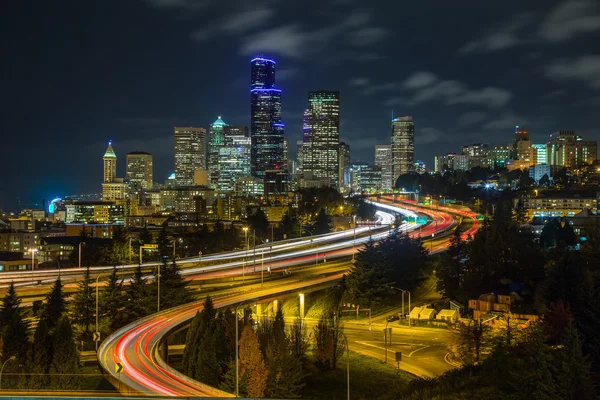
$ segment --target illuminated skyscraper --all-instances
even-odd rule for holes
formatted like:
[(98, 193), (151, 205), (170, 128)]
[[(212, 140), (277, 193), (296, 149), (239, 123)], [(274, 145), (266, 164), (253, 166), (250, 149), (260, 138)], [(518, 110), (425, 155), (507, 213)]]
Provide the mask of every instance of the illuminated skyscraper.
[(113, 182), (113, 181), (116, 176), (116, 165), (117, 157), (112, 147), (112, 141), (109, 141), (108, 147), (103, 157), (104, 171), (103, 183), (109, 183)]
[(391, 129), (392, 166), (392, 184), (394, 185), (400, 175), (415, 171), (414, 170), (414, 122), (412, 116), (393, 118)]
[(217, 120), (212, 123), (209, 128), (208, 135), (207, 167), (210, 177), (211, 187), (216, 188), (219, 176), (219, 169), (220, 151), (225, 145), (225, 136), (224, 129), (228, 125), (219, 116)]
[(174, 127), (175, 147), (175, 177), (177, 185), (184, 186), (193, 185), (194, 179), (194, 171), (199, 168), (206, 168), (206, 129), (202, 128), (186, 127)]
[(274, 87), (275, 81), (275, 62), (269, 59), (258, 57), (251, 60), (251, 143), (251, 171), (253, 176), (264, 178), (265, 170), (283, 170), (287, 167), (284, 158), (284, 126), (281, 120), (281, 90)]
[(229, 135), (226, 137), (227, 145), (220, 148), (218, 164), (219, 168), (218, 173), (218, 179), (216, 182), (215, 188), (221, 191), (234, 191), (237, 180), (243, 178), (250, 176), (250, 157), (251, 139), (244, 135)]
[(339, 164), (340, 184), (340, 188), (344, 190), (350, 190), (350, 172), (351, 150), (350, 145), (344, 142), (340, 142), (339, 149)]
[(532, 151), (533, 155), (532, 162), (535, 165), (548, 164), (547, 153), (547, 144), (532, 144)]
[(151, 154), (144, 152), (131, 152), (126, 154), (126, 178), (140, 188), (145, 189), (151, 189), (153, 184), (153, 159)]
[(381, 167), (381, 174), (382, 188), (387, 190), (392, 189), (395, 182), (392, 182), (392, 150), (391, 145), (375, 145), (375, 150), (374, 165)]
[(340, 185), (339, 157), (340, 143), (339, 139), (340, 135), (340, 91), (314, 91), (309, 93), (309, 110), (310, 114), (309, 135), (309, 157), (308, 168), (305, 163), (304, 168), (312, 172), (314, 178), (322, 181), (324, 185), (339, 189)]

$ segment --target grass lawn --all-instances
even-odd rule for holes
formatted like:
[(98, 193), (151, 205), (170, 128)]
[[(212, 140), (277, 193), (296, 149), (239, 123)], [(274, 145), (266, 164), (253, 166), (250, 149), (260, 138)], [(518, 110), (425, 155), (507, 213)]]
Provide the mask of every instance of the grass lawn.
[[(377, 360), (350, 351), (350, 393), (352, 399), (393, 399), (398, 398), (398, 393), (415, 377), (403, 371), (399, 371), (391, 366), (383, 364)], [(346, 354), (339, 362), (335, 371), (320, 372), (313, 363), (309, 362), (307, 369), (308, 374), (302, 398), (309, 399), (347, 399), (347, 393)]]

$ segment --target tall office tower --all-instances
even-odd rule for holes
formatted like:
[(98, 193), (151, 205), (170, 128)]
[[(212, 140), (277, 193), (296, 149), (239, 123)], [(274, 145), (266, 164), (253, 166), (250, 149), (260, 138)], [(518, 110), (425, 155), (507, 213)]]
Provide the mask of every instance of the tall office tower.
[(248, 126), (242, 125), (225, 125), (223, 130), (224, 134), (225, 141), (225, 145), (229, 144), (228, 138), (240, 136), (249, 137)]
[(219, 167), (220, 151), (225, 145), (225, 135), (224, 130), (228, 125), (219, 117), (209, 126), (208, 137), (207, 166), (209, 172), (211, 187), (215, 188), (217, 185), (219, 177)]
[(532, 151), (533, 155), (532, 160), (532, 164), (536, 165), (547, 164), (548, 164), (547, 153), (547, 145), (545, 144), (532, 144)]
[(174, 127), (175, 147), (175, 178), (177, 185), (184, 186), (192, 185), (194, 181), (194, 171), (199, 168), (206, 168), (206, 129), (202, 128), (188, 127)]
[(344, 142), (340, 142), (339, 149), (339, 160), (340, 188), (344, 191), (350, 189), (350, 168), (351, 150), (350, 145)]
[(284, 164), (286, 169), (291, 173), (292, 169), (292, 160), (290, 159), (289, 152), (289, 141), (286, 139), (284, 139)]
[(531, 164), (532, 156), (532, 143), (529, 137), (528, 131), (524, 128), (517, 125), (515, 129), (515, 133), (513, 145), (513, 159), (518, 160), (524, 165)]
[(400, 175), (415, 171), (414, 170), (414, 122), (412, 117), (407, 116), (392, 119), (391, 134), (392, 160), (392, 184), (394, 185)]
[(581, 136), (572, 131), (557, 131), (551, 135), (551, 139), (547, 146), (548, 160), (550, 165), (571, 168), (577, 167), (581, 165), (590, 164), (594, 163), (597, 159), (597, 141), (583, 141)]
[(284, 125), (281, 121), (281, 90), (274, 87), (275, 81), (275, 61), (259, 57), (251, 60), (251, 136), (252, 142), (251, 157), (252, 176), (264, 178), (265, 171), (270, 170), (285, 169), (284, 150)]
[(339, 189), (339, 179), (340, 115), (340, 91), (314, 91), (309, 93), (309, 109), (310, 115), (309, 130), (309, 170), (313, 173), (313, 178), (321, 180), (323, 185), (333, 187)]
[(126, 178), (138, 187), (146, 190), (148, 189), (152, 189), (153, 181), (153, 158), (151, 154), (146, 152), (131, 152), (126, 154)]
[(224, 191), (234, 191), (236, 183), (240, 178), (245, 178), (250, 176), (250, 163), (251, 141), (250, 137), (243, 135), (228, 135), (227, 140), (228, 144), (220, 148), (218, 164), (219, 168), (217, 181), (213, 184), (217, 190)]
[(301, 173), (303, 172), (304, 150), (304, 141), (300, 140), (296, 142), (297, 152), (297, 173)]
[(103, 157), (104, 172), (103, 183), (109, 183), (113, 182), (116, 176), (116, 167), (117, 157), (112, 147), (112, 141), (109, 141), (108, 147)]
[(310, 109), (305, 109), (303, 116), (302, 139), (302, 149), (298, 148), (298, 155), (302, 154), (302, 159), (298, 158), (299, 165), (301, 164), (300, 172), (308, 172), (311, 165), (310, 156), (311, 156), (310, 149)]
[(392, 149), (391, 145), (375, 145), (375, 150), (374, 165), (381, 167), (382, 187), (385, 191), (393, 188), (392, 179)]

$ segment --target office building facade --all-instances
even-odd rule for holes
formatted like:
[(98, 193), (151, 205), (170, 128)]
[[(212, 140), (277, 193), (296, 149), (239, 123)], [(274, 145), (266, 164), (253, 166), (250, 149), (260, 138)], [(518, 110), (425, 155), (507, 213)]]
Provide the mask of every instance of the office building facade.
[(218, 173), (218, 178), (216, 181), (216, 189), (220, 191), (235, 191), (235, 186), (238, 179), (245, 177), (249, 177), (251, 172), (250, 158), (251, 148), (251, 139), (246, 136), (237, 135), (235, 136), (228, 136), (226, 146), (220, 148), (218, 164), (219, 168)]
[(281, 120), (281, 90), (275, 87), (275, 61), (264, 58), (258, 57), (251, 60), (251, 124), (250, 128), (251, 136), (251, 168), (252, 176), (264, 178), (265, 171), (277, 169), (283, 170), (287, 167), (284, 158), (284, 126)]
[(547, 145), (545, 144), (532, 144), (532, 164), (536, 165), (547, 164), (548, 164), (547, 153)]
[(374, 165), (381, 167), (381, 173), (382, 189), (389, 190), (393, 188), (395, 182), (392, 182), (392, 149), (391, 145), (375, 145)]
[(339, 164), (340, 184), (340, 188), (342, 191), (346, 191), (350, 189), (350, 170), (351, 150), (350, 145), (344, 142), (340, 142), (339, 149)]
[(224, 131), (227, 125), (222, 119), (220, 115), (209, 127), (208, 134), (207, 166), (207, 170), (209, 171), (210, 182), (210, 186), (214, 188), (217, 186), (219, 177), (219, 167), (220, 151), (225, 145), (225, 135)]
[(583, 165), (594, 163), (597, 159), (597, 141), (584, 141), (581, 136), (572, 131), (557, 131), (551, 135), (551, 139), (547, 146), (547, 156), (549, 165), (570, 168), (574, 168)]
[(151, 154), (146, 152), (131, 152), (126, 154), (126, 179), (137, 187), (145, 190), (152, 189), (153, 183), (153, 158)]
[(175, 149), (175, 178), (177, 185), (186, 186), (193, 185), (194, 179), (194, 173), (197, 168), (206, 168), (206, 129), (193, 127), (174, 127)]
[(407, 173), (414, 172), (414, 121), (412, 117), (407, 116), (392, 119), (391, 130), (392, 164), (392, 182), (396, 182), (399, 176)]

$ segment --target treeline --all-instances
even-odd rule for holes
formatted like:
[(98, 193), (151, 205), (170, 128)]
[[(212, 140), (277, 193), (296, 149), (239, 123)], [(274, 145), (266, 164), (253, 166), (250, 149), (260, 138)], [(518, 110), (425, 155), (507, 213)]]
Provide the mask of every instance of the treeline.
[[(119, 275), (118, 270), (115, 266), (107, 278), (105, 285), (99, 289), (99, 308), (100, 330), (104, 335), (108, 334), (125, 325), (157, 311), (158, 297), (158, 267), (154, 271), (153, 276), (145, 277), (142, 269), (139, 265), (131, 275)], [(169, 262), (165, 257), (160, 268), (160, 298), (161, 310), (192, 302), (195, 298), (194, 291), (189, 287), (189, 283), (181, 276), (180, 267), (173, 261)], [(89, 342), (92, 335), (92, 328), (95, 321), (95, 283), (91, 276), (88, 268), (72, 300), (73, 320), (79, 329), (78, 338)]]
[(12, 283), (2, 301), (0, 312), (0, 331), (2, 342), (2, 350), (0, 361), (5, 364), (2, 380), (2, 389), (13, 388), (32, 390), (75, 390), (79, 388), (80, 382), (80, 374), (79, 354), (76, 346), (74, 330), (67, 311), (62, 282), (58, 279), (46, 297), (39, 312), (39, 320), (35, 329), (30, 326), (30, 322)]
[(394, 287), (406, 289), (415, 287), (424, 276), (428, 268), (427, 251), (418, 239), (411, 238), (406, 234), (398, 230), (393, 230), (389, 236), (379, 242), (370, 241), (357, 253), (354, 264), (345, 280), (345, 288), (344, 299), (354, 304), (358, 304), (363, 308), (375, 307), (384, 303), (394, 294)]
[(307, 363), (312, 362), (322, 371), (335, 369), (337, 361), (343, 354), (341, 343), (341, 329), (339, 324), (333, 325), (331, 321), (322, 317), (312, 335), (308, 335), (306, 327), (299, 318), (287, 329), (282, 311), (278, 310), (274, 318), (261, 318), (257, 321), (253, 321), (251, 308), (244, 309), (242, 317), (236, 316), (230, 308), (216, 312), (210, 295), (205, 301), (202, 309), (192, 321), (186, 337), (186, 345), (183, 356), (183, 373), (199, 381), (232, 393), (236, 391), (235, 336), (237, 322), (239, 338), (239, 394), (244, 397), (291, 398), (300, 398), (305, 382)]

